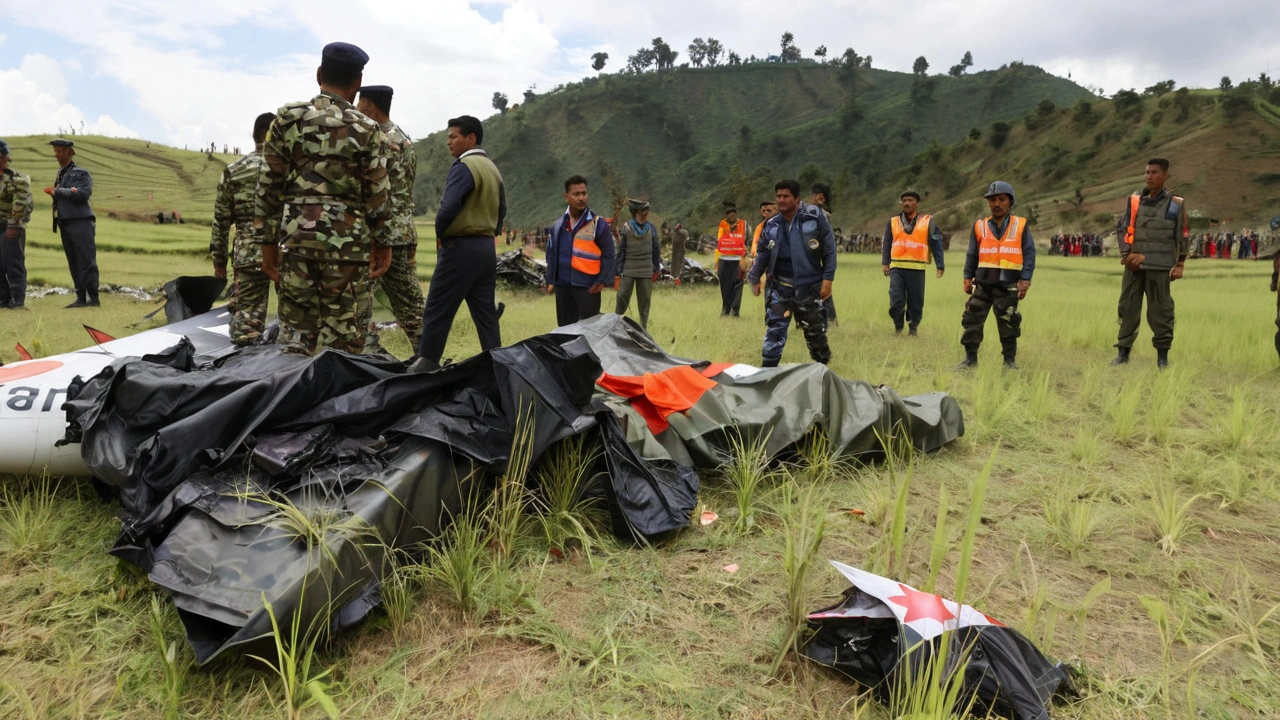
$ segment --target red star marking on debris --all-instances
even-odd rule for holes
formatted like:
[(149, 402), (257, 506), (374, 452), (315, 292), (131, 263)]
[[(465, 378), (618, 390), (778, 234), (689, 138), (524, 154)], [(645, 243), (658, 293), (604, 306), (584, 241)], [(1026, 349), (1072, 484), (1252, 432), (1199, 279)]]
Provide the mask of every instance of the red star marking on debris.
[(946, 607), (941, 597), (937, 595), (918, 591), (900, 583), (897, 587), (905, 594), (887, 598), (891, 602), (907, 609), (903, 619), (903, 623), (910, 623), (917, 620), (931, 619), (941, 623), (956, 617)]

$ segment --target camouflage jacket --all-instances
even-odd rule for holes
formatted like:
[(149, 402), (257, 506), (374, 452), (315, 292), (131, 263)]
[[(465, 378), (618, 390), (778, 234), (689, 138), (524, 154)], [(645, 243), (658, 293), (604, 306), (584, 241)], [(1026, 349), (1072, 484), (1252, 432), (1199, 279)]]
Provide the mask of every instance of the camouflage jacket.
[(310, 101), (281, 106), (269, 129), (263, 151), (263, 165), (258, 182), (254, 221), (255, 237), (259, 243), (279, 242), (286, 252), (329, 261), (367, 262), (372, 246), (389, 246), (387, 221), (390, 217), (386, 137), (377, 124), (340, 96), (324, 91)]
[(226, 266), (228, 261), (228, 235), (234, 225), (235, 235), (231, 261), (232, 266), (238, 268), (255, 267), (261, 265), (261, 251), (254, 232), (254, 219), (257, 181), (262, 162), (260, 151), (256, 150), (229, 164), (225, 169), (217, 189), (210, 245), (210, 255), (215, 266)]
[(10, 228), (25, 228), (30, 218), (33, 205), (29, 176), (18, 173), (10, 167), (0, 173), (0, 223)]
[(390, 200), (392, 209), (392, 216), (390, 230), (390, 244), (394, 246), (416, 245), (417, 241), (416, 229), (413, 222), (414, 203), (413, 198), (413, 191), (416, 175), (416, 153), (412, 141), (402, 129), (391, 121), (380, 126), (388, 138), (390, 151), (388, 159), (388, 174), (391, 190)]

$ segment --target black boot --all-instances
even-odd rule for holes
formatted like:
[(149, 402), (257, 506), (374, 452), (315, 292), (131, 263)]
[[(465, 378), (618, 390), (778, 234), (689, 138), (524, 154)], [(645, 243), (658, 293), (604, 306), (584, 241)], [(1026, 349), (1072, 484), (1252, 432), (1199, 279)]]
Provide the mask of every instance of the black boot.
[(65, 307), (68, 309), (73, 308), (79, 308), (87, 306), (85, 291), (77, 290), (76, 293), (76, 300)]
[(99, 307), (100, 303), (98, 293), (96, 290), (86, 292), (86, 300), (85, 305), (89, 307)]
[(1157, 366), (1159, 370), (1164, 370), (1168, 365), (1168, 354), (1169, 350), (1168, 347), (1163, 349), (1157, 349)]
[(1127, 347), (1117, 347), (1118, 353), (1116, 357), (1110, 362), (1110, 366), (1117, 366), (1129, 363), (1131, 348)]
[(1020, 370), (1019, 366), (1016, 364), (1014, 355), (1004, 355), (1004, 368), (1010, 370)]
[(977, 350), (966, 348), (966, 357), (957, 367), (957, 369), (964, 369), (973, 368), (978, 365), (978, 357)]

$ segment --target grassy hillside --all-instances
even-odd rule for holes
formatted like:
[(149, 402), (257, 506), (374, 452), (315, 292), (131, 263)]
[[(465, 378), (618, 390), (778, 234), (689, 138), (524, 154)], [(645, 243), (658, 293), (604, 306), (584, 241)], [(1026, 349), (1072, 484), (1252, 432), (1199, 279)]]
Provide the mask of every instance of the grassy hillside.
[[(948, 145), (962, 139), (972, 128), (1021, 117), (1045, 99), (1063, 106), (1089, 94), (1082, 87), (1022, 63), (959, 78), (931, 77), (932, 96), (912, 99), (914, 75), (864, 68), (851, 77), (832, 65), (802, 64), (758, 64), (631, 75), (606, 75), (566, 86), (487, 120), (485, 144), (506, 177), (511, 222), (520, 226), (546, 223), (562, 210), (562, 180), (577, 172), (591, 179), (597, 208), (604, 209), (627, 195), (649, 198), (655, 205), (655, 217), (691, 219), (699, 225), (714, 223), (726, 198), (749, 206), (781, 176), (796, 176), (807, 184), (821, 179), (833, 184), (840, 195), (879, 189), (893, 169), (903, 166), (934, 140)], [(419, 142), (418, 207), (430, 208), (439, 195), (450, 158), (439, 133)]]
[[(146, 141), (95, 136), (75, 136), (76, 163), (90, 172), (94, 180), (94, 193), (90, 201), (100, 218), (153, 221), (156, 212), (162, 211), (168, 214), (176, 210), (189, 222), (210, 223), (216, 188), (223, 169), (239, 156), (214, 154), (211, 159), (204, 152), (186, 151)], [(51, 214), (51, 200), (40, 189), (53, 184), (58, 166), (48, 142), (56, 136), (5, 137), (11, 149), (12, 168), (31, 176), (36, 205), (33, 224), (47, 227)]]

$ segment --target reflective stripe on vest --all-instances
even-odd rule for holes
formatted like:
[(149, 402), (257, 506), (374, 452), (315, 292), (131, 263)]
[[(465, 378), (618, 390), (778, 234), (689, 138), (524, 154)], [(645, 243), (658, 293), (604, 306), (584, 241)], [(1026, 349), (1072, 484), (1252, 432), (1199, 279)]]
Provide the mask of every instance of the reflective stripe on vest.
[(1124, 240), (1127, 245), (1132, 245), (1134, 239), (1136, 226), (1136, 221), (1141, 199), (1140, 194), (1132, 194), (1129, 199), (1129, 223), (1126, 230)]
[(723, 219), (720, 224), (720, 232), (717, 242), (717, 251), (720, 255), (738, 257), (744, 256), (746, 251), (745, 242), (745, 221), (739, 220), (731, 227)]
[(601, 270), (601, 251), (595, 239), (597, 223), (601, 220), (597, 215), (589, 221), (583, 224), (573, 236), (573, 248), (571, 264), (572, 269), (590, 276), (598, 276)]
[(979, 267), (1017, 270), (1021, 270), (1023, 260), (1021, 240), (1026, 223), (1025, 217), (1011, 216), (1002, 237), (996, 238), (990, 229), (989, 218), (975, 221), (974, 232), (979, 244)]
[(924, 269), (932, 256), (928, 244), (930, 215), (918, 215), (912, 233), (906, 233), (900, 215), (891, 218), (892, 244), (891, 256), (894, 266)]

